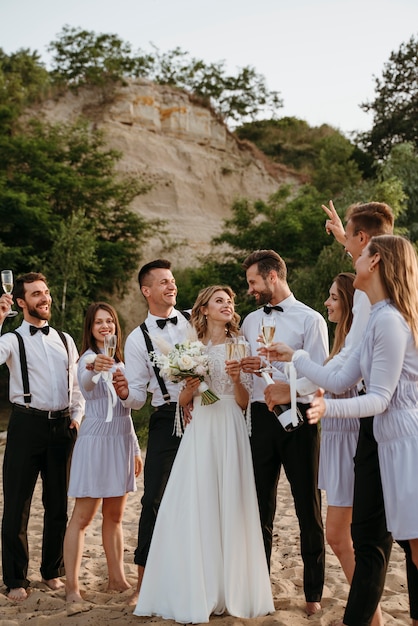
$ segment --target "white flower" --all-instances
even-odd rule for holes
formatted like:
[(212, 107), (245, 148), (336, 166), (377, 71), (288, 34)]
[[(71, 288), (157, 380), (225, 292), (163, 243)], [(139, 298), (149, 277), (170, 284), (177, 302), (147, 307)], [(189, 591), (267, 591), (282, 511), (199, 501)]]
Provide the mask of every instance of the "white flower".
[(192, 370), (195, 364), (195, 360), (189, 354), (185, 353), (179, 357), (178, 362), (178, 366), (180, 370)]

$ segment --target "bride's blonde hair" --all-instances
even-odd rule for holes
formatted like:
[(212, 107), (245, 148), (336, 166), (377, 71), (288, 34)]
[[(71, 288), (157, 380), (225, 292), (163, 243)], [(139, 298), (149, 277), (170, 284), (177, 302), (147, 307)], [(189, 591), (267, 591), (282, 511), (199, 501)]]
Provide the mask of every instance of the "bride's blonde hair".
[(383, 235), (371, 238), (368, 248), (370, 257), (377, 253), (380, 257), (379, 265), (380, 276), (389, 298), (404, 318), (411, 330), (416, 347), (418, 347), (418, 262), (416, 250), (408, 240), (401, 236), (389, 235)]
[[(206, 317), (202, 312), (202, 308), (207, 306), (209, 301), (216, 292), (221, 291), (226, 292), (231, 299), (233, 304), (235, 305), (235, 292), (228, 286), (215, 285), (204, 288), (200, 291), (193, 306), (190, 322), (195, 329), (199, 340), (201, 339), (206, 335), (207, 329), (207, 321)], [(226, 336), (234, 336), (238, 334), (239, 330), (239, 326), (240, 316), (235, 312), (231, 321), (226, 323), (225, 328)]]

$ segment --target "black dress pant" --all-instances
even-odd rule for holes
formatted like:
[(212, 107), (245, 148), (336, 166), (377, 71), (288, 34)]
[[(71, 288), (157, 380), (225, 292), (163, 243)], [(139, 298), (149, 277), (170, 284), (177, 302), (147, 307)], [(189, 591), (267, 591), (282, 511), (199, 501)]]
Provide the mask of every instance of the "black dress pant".
[(369, 626), (383, 592), (386, 574), (393, 542), (392, 535), (387, 530), (378, 454), (378, 447), (373, 432), (373, 416), (360, 419), (359, 439), (354, 460), (355, 476), (352, 523), (351, 529), (356, 563), (343, 622), (348, 626)]
[(403, 549), (405, 553), (406, 569), (410, 610), (410, 617), (415, 620), (418, 620), (418, 569), (412, 560), (412, 556), (409, 541), (396, 541)]
[(265, 403), (255, 402), (251, 406), (252, 434), (250, 438), (255, 478), (262, 530), (267, 562), (270, 567), (272, 544), (273, 522), (276, 509), (277, 487), (282, 465), (290, 484), (300, 529), (300, 538), (301, 554), (304, 565), (304, 591), (307, 602), (320, 602), (324, 583), (325, 555), (324, 535), (321, 512), (321, 496), (318, 488), (319, 436), (317, 426), (305, 424), (297, 430), (288, 433), (283, 429), (275, 415), (269, 411)]
[(41, 570), (42, 577), (47, 580), (64, 575), (63, 554), (63, 543), (67, 522), (67, 492), (71, 454), (77, 435), (76, 429), (69, 429), (70, 417), (51, 419), (26, 414), (14, 406), (9, 422), (3, 467), (3, 479), (4, 507), (2, 525), (2, 560), (4, 584), (9, 588), (29, 587), (27, 576), (29, 557), (27, 531), (31, 502), (38, 475), (42, 477), (42, 500), (44, 508), (44, 517)]
[(159, 407), (150, 417), (148, 442), (144, 468), (144, 493), (141, 501), (142, 507), (138, 532), (138, 545), (135, 551), (134, 562), (138, 565), (145, 566), (149, 551), (154, 528), (158, 511), (171, 470), (181, 439), (173, 433), (176, 404), (172, 403), (168, 405)]

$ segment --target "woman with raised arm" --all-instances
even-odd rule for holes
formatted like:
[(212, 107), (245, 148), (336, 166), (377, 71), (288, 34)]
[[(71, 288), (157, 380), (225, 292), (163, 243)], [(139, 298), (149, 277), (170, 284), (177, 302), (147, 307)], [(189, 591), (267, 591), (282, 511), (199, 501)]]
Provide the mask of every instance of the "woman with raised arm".
[(418, 484), (416, 478), (418, 474), (418, 264), (416, 251), (407, 239), (397, 236), (386, 235), (372, 238), (357, 260), (354, 286), (366, 292), (372, 305), (370, 319), (362, 342), (339, 371), (329, 371), (311, 361), (307, 353), (292, 350), (284, 344), (275, 344), (271, 349), (271, 356), (279, 360), (292, 360), (300, 374), (334, 393), (341, 393), (361, 378), (365, 380), (366, 394), (347, 399), (326, 399), (320, 396), (313, 401), (307, 415), (310, 422), (315, 423), (322, 417), (334, 417), (338, 418), (374, 416), (374, 434), (377, 442), (387, 523), (388, 529), (405, 551), (411, 616), (413, 626), (418, 626)]

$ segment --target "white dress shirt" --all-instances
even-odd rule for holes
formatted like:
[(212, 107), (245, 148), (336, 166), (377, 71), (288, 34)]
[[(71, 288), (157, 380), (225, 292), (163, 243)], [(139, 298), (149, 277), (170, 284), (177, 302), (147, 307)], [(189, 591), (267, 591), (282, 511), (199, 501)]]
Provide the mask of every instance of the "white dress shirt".
[[(133, 409), (139, 409), (145, 404), (148, 392), (152, 393), (151, 405), (156, 407), (165, 404), (164, 399), (148, 354), (143, 333), (139, 325), (127, 337), (124, 350), (125, 364), (125, 373), (129, 387), (129, 394), (123, 405)], [(159, 328), (156, 322), (160, 318), (149, 313), (145, 321), (151, 340), (154, 335), (160, 337), (173, 347), (177, 343), (185, 342), (190, 326), (183, 314), (174, 309), (169, 317), (178, 317), (177, 325), (168, 322), (163, 329)], [(168, 392), (170, 396), (170, 402), (177, 402), (179, 393), (179, 384), (164, 380)], [(158, 347), (153, 343), (154, 350), (159, 353)]]
[[(84, 409), (84, 400), (79, 388), (77, 378), (77, 369), (78, 351), (72, 338), (65, 333), (68, 345), (68, 353), (59, 335), (55, 329), (51, 328), (49, 334), (45, 335), (40, 330), (32, 336), (29, 329), (30, 324), (25, 321), (16, 329), (23, 338), (26, 353), (29, 383), (31, 398), (30, 406), (39, 410), (56, 411), (70, 407), (71, 418), (80, 423)], [(18, 340), (14, 333), (9, 332), (0, 337), (0, 363), (6, 363), (10, 371), (9, 398), (11, 403), (25, 405)]]
[[(328, 334), (326, 322), (319, 313), (298, 300), (291, 294), (290, 296), (278, 304), (283, 308), (283, 312), (272, 310), (270, 315), (274, 316), (276, 324), (273, 342), (284, 342), (295, 350), (302, 348), (308, 352), (314, 362), (322, 364), (328, 355)], [(256, 341), (260, 333), (260, 326), (262, 319), (265, 315), (263, 307), (247, 315), (242, 326), (242, 331), (250, 345), (252, 355), (257, 355), (257, 349), (262, 345)], [(265, 386), (264, 380), (258, 376), (254, 376), (254, 384), (252, 401), (265, 402), (264, 394)], [(273, 379), (288, 382), (284, 374), (276, 369), (273, 373)], [(311, 397), (307, 396), (297, 400), (306, 404), (311, 401)], [(283, 368), (283, 364), (274, 362), (275, 368)]]

